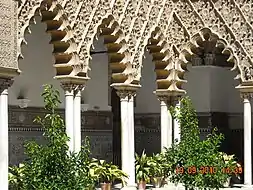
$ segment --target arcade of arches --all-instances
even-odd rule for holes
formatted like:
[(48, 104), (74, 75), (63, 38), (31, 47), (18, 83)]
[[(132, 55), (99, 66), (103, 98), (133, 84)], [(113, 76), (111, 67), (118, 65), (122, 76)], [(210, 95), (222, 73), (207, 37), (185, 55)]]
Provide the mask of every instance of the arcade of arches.
[[(180, 128), (178, 122), (172, 119), (168, 109), (170, 105), (180, 106), (180, 97), (188, 94), (192, 100), (200, 119), (200, 125), (206, 133), (210, 129), (206, 126), (215, 125), (225, 132), (228, 139), (224, 145), (225, 149), (236, 154), (244, 164), (244, 185), (252, 186), (251, 121), (251, 99), (253, 95), (253, 3), (245, 0), (91, 0), (0, 0), (0, 148), (0, 185), (3, 190), (8, 190), (8, 165), (17, 163), (12, 154), (19, 151), (25, 136), (41, 138), (39, 126), (24, 123), (36, 114), (42, 114), (42, 101), (39, 96), (42, 83), (53, 83), (59, 86), (64, 97), (61, 111), (65, 114), (66, 132), (70, 138), (69, 149), (76, 152), (80, 150), (82, 135), (96, 134), (93, 140), (93, 148), (97, 146), (100, 137), (109, 142), (113, 135), (113, 143), (108, 146), (107, 159), (112, 158), (129, 175), (128, 186), (135, 185), (134, 152), (143, 148), (141, 142), (145, 139), (153, 144), (155, 140), (162, 139), (157, 146), (161, 151), (172, 144), (174, 139), (180, 139)], [(104, 152), (103, 144), (99, 144), (98, 152)], [(142, 134), (148, 131), (151, 135), (147, 138)], [(241, 139), (238, 139), (240, 131), (244, 131)], [(13, 140), (17, 140), (16, 146), (12, 146)], [(238, 133), (234, 135), (231, 131)]]

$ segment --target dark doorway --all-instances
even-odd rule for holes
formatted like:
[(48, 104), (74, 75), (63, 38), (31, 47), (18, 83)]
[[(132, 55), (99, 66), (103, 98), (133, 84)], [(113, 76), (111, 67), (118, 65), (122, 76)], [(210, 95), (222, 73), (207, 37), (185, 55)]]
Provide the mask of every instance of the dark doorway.
[(120, 168), (121, 166), (121, 120), (120, 103), (120, 99), (117, 94), (115, 89), (113, 88), (111, 88), (111, 102), (113, 117), (113, 164), (118, 165)]

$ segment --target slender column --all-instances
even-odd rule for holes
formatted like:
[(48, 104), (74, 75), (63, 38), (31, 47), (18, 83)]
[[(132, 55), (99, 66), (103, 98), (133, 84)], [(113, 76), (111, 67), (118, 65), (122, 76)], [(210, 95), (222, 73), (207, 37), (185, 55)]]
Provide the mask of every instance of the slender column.
[(162, 151), (166, 150), (163, 148), (167, 148), (171, 147), (172, 143), (172, 119), (171, 114), (168, 107), (168, 101), (169, 97), (165, 96), (158, 96), (159, 101), (160, 99), (161, 111), (161, 122), (160, 120), (161, 128), (161, 151)]
[(253, 94), (249, 93), (244, 93), (240, 95), (243, 97), (244, 113), (244, 184), (248, 186), (248, 185), (251, 186), (252, 184), (252, 165), (251, 140), (251, 107), (250, 98), (251, 98)]
[(128, 109), (128, 113), (129, 119), (128, 117), (129, 126), (128, 124), (129, 136), (129, 140), (128, 138), (129, 146), (129, 161), (128, 159), (129, 165), (129, 178), (128, 185), (133, 186), (135, 185), (135, 143), (134, 126), (134, 94), (131, 93), (129, 97)]
[(8, 190), (8, 142), (9, 144), (8, 137), (8, 89), (7, 91), (8, 87), (13, 83), (11, 83), (12, 81), (5, 79), (0, 79), (0, 184), (1, 190)]
[(117, 90), (117, 93), (120, 98), (121, 104), (121, 149), (122, 165), (122, 169), (129, 177), (127, 180), (127, 186), (130, 187), (135, 186), (135, 160), (134, 135), (134, 102), (133, 98), (134, 96), (132, 91), (126, 90)]
[(129, 118), (128, 113), (129, 115), (128, 108), (128, 94), (121, 91), (117, 91), (117, 93), (120, 98), (121, 119), (121, 148), (122, 166), (122, 170), (129, 175), (130, 174), (129, 165), (130, 164), (128, 159), (129, 155), (129, 148), (128, 150), (129, 144), (129, 132), (128, 128), (129, 124)]
[(82, 88), (84, 87), (80, 86), (76, 89), (74, 99), (74, 126), (73, 130), (74, 146), (74, 152), (77, 153), (81, 150), (81, 91), (84, 89)]
[[(180, 142), (181, 138), (180, 137), (181, 130), (180, 132), (180, 125), (179, 121), (175, 118), (173, 119), (174, 133), (174, 142)], [(178, 97), (174, 97), (174, 103), (176, 110), (176, 115), (179, 114), (180, 104), (180, 98)]]
[(69, 150), (71, 152), (75, 151), (74, 150), (74, 92), (75, 86), (74, 88), (73, 84), (71, 84), (65, 83), (61, 85), (65, 92), (65, 118), (66, 132), (68, 137), (70, 138), (68, 142)]

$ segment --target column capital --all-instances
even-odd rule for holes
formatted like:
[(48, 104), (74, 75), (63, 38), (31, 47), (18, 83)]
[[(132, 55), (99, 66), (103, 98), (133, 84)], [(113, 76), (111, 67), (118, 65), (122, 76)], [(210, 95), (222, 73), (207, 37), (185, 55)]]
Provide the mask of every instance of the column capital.
[(6, 89), (7, 89), (13, 84), (14, 80), (13, 79), (5, 78), (0, 78), (0, 93), (1, 93)]
[(136, 91), (131, 90), (127, 89), (117, 89), (116, 91), (117, 95), (121, 98), (119, 99), (124, 99), (128, 97), (128, 98), (133, 97), (137, 96), (136, 95)]
[(183, 97), (179, 95), (177, 96), (173, 96), (172, 95), (171, 100), (173, 104), (177, 104), (180, 100), (180, 99)]
[(240, 92), (240, 97), (243, 99), (249, 99), (249, 101), (252, 97), (253, 99), (253, 92)]
[(74, 83), (68, 82), (63, 82), (62, 81), (61, 86), (64, 91), (70, 92), (74, 91), (78, 89), (79, 85)]
[(167, 104), (170, 102), (171, 98), (170, 96), (165, 95), (161, 95), (157, 94), (157, 97), (158, 99), (161, 103), (164, 102)]
[(121, 98), (119, 99), (124, 99), (128, 97), (128, 98), (133, 97), (135, 97), (137, 92), (137, 91), (140, 87), (139, 85), (125, 84), (113, 84), (110, 86), (116, 89), (116, 91), (117, 95)]

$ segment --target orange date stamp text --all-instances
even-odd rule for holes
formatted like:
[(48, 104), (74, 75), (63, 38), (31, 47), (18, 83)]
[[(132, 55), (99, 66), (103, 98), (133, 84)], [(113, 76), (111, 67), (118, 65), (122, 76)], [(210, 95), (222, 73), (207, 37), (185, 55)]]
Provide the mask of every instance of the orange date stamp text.
[(177, 167), (175, 171), (177, 175), (178, 174), (190, 174), (194, 175), (195, 174), (214, 174), (218, 172), (224, 173), (227, 174), (234, 174), (239, 175), (237, 174), (242, 174), (242, 171), (243, 173), (242, 167), (228, 168), (219, 168), (211, 166), (203, 166), (199, 167), (193, 166), (191, 166), (186, 168), (184, 167)]

